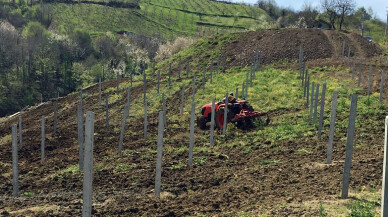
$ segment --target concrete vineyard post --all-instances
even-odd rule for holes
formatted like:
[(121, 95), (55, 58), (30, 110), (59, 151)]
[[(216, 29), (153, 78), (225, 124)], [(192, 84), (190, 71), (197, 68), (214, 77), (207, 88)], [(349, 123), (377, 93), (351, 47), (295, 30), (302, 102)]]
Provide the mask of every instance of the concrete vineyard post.
[(42, 105), (43, 101), (43, 96), (44, 95), (40, 94), (40, 102)]
[(180, 114), (182, 117), (184, 110), (184, 95), (185, 85), (183, 84), (181, 88), (181, 101)]
[(337, 106), (337, 104), (338, 92), (333, 92), (332, 101), (331, 115), (330, 124), (329, 141), (328, 146), (326, 163), (329, 164), (331, 164), (332, 160), (333, 144), (335, 127), (336, 112)]
[(121, 128), (119, 141), (119, 145), (118, 152), (121, 153), (123, 146), (123, 142), (125, 130), (126, 120), (129, 114), (129, 103), (127, 103), (124, 108), (123, 119), (122, 117)]
[(54, 115), (53, 120), (54, 118), (53, 123), (53, 133), (56, 134), (57, 128), (57, 112), (58, 108), (57, 104), (57, 100), (54, 100)]
[(226, 93), (225, 98), (225, 102), (224, 113), (223, 128), (223, 135), (227, 134), (226, 133), (227, 122), (228, 106), (228, 93)]
[(102, 103), (102, 89), (101, 78), (99, 78), (99, 104), (101, 107)]
[(19, 141), (20, 149), (24, 148), (23, 147), (23, 139), (22, 124), (22, 116), (19, 116), (18, 124), (19, 126)]
[(85, 147), (84, 158), (83, 183), (83, 198), (82, 217), (90, 217), (92, 214), (92, 198), (93, 186), (92, 188), (93, 182), (93, 156), (94, 134), (94, 124), (95, 114), (89, 110), (86, 115), (85, 130)]
[(353, 148), (353, 144), (355, 129), (355, 124), (357, 105), (357, 96), (358, 95), (354, 94), (352, 95), (350, 113), (347, 134), (347, 138), (346, 149), (345, 160), (343, 177), (341, 198), (346, 199), (348, 196), (349, 185), (350, 179), (351, 160)]
[(248, 83), (246, 83), (245, 88), (245, 98), (247, 101), (248, 97)]
[(117, 70), (116, 75), (116, 93), (119, 94), (119, 73)]
[(108, 131), (109, 129), (109, 113), (108, 100), (108, 96), (106, 96), (105, 100), (105, 104), (106, 116), (105, 114), (106, 118), (106, 127)]
[(304, 87), (305, 77), (305, 71), (303, 67), (302, 66), (301, 75), (301, 87), (303, 88)]
[(325, 98), (326, 92), (326, 83), (324, 83), (322, 87), (321, 101), (320, 112), (319, 124), (318, 131), (318, 139), (321, 139), (323, 125), (324, 113)]
[(195, 103), (193, 99), (191, 112), (190, 125), (190, 137), (189, 154), (189, 158), (188, 165), (191, 166), (192, 166), (193, 155), (194, 141), (194, 135), (195, 113)]
[(143, 74), (143, 102), (147, 101), (146, 100), (146, 91), (147, 87), (146, 80), (146, 75), (144, 71)]
[(148, 113), (147, 103), (145, 100), (144, 105), (144, 131), (143, 129), (144, 135), (144, 139), (146, 142), (147, 138), (147, 134), (148, 116), (147, 112)]
[(310, 107), (310, 118), (313, 118), (313, 114), (314, 100), (314, 94), (315, 86), (315, 82), (312, 82), (311, 94)]
[(319, 96), (319, 90), (320, 84), (318, 84), (316, 85), (315, 98), (314, 113), (313, 120), (312, 124), (314, 125), (316, 123), (317, 113), (318, 106)]
[(248, 97), (248, 92), (249, 80), (248, 76), (249, 78), (249, 74), (247, 72), (246, 77), (246, 87), (245, 91), (246, 91), (245, 96), (246, 100)]
[(155, 195), (156, 197), (160, 197), (161, 189), (161, 174), (162, 166), (163, 146), (164, 127), (163, 118), (163, 111), (160, 111), (159, 114), (158, 132), (157, 141), (157, 155), (156, 166), (155, 185)]
[(215, 114), (215, 100), (213, 97), (212, 101), (211, 116), (211, 121), (210, 136), (210, 146), (214, 146), (214, 134), (215, 120), (214, 122)]
[[(259, 51), (257, 51), (257, 67), (255, 71), (255, 72), (259, 70), (260, 69), (261, 59), (261, 52)], [(255, 75), (254, 78), (256, 78)]]
[(253, 71), (253, 80), (257, 79), (256, 78), (256, 74), (257, 70), (260, 66), (259, 67), (259, 62), (258, 65), (256, 69), (256, 70)]
[(83, 142), (84, 144), (84, 129), (83, 124), (84, 126), (83, 119), (83, 113), (81, 105), (78, 105), (77, 108), (77, 121), (78, 135), (79, 153), (79, 166), (80, 170), (83, 169), (83, 165), (84, 149)]
[(157, 75), (157, 92), (159, 95), (160, 91), (160, 70), (158, 70)]
[(41, 162), (43, 163), (45, 159), (45, 118), (46, 117), (42, 116), (41, 123)]
[(250, 77), (250, 86), (253, 87), (253, 77), (254, 65), (251, 66)]
[(133, 72), (131, 72), (130, 77), (130, 87), (134, 86), (133, 85)]
[(388, 180), (387, 176), (388, 164), (388, 122), (388, 116), (386, 116), (385, 123), (385, 132), (384, 147), (384, 151), (383, 170), (382, 191), (381, 208), (381, 216), (383, 217), (387, 217), (388, 215)]
[(167, 113), (166, 106), (166, 102), (164, 92), (162, 95), (162, 108), (164, 113), (163, 114), (164, 121), (163, 121), (165, 128), (167, 128), (167, 124), (166, 111)]
[(241, 99), (245, 99), (245, 95), (244, 97), (245, 93), (245, 85), (243, 81), (242, 85), (241, 98)]
[(127, 89), (127, 101), (128, 107), (130, 104), (131, 90), (131, 89), (129, 86)]
[(302, 84), (303, 88), (303, 97), (306, 97), (306, 93), (307, 81), (308, 75), (307, 77), (308, 72), (306, 69), (304, 79), (304, 83)]
[(238, 100), (238, 96), (239, 92), (238, 93), (238, 88), (236, 88), (235, 97), (236, 100)]
[(307, 77), (306, 88), (306, 108), (309, 108), (309, 98), (310, 94), (309, 96), (310, 82), (310, 77)]
[(385, 71), (383, 68), (382, 72), (380, 86), (380, 91), (379, 100), (380, 104), (382, 102), (383, 92), (385, 80)]
[(193, 99), (194, 101), (194, 97), (196, 93), (196, 76), (194, 73), (193, 80), (193, 94), (192, 92), (193, 96), (192, 95)]
[(371, 79), (372, 69), (372, 65), (369, 66), (368, 79), (368, 84), (367, 93), (368, 99), (369, 101), (369, 97), (371, 88), (372, 77)]
[(362, 60), (360, 60), (359, 70), (358, 79), (358, 86), (359, 88), (361, 83), (362, 77), (362, 69), (363, 63), (362, 65)]
[(342, 55), (341, 53), (342, 60), (344, 60), (345, 46), (345, 41), (344, 39), (342, 46)]
[(15, 124), (13, 125), (12, 126), (12, 171), (13, 179), (12, 183), (13, 187), (13, 196), (16, 197), (19, 195), (18, 186), (19, 186), (18, 181), (18, 174), (19, 176), (18, 167), (18, 155), (17, 136), (17, 125)]

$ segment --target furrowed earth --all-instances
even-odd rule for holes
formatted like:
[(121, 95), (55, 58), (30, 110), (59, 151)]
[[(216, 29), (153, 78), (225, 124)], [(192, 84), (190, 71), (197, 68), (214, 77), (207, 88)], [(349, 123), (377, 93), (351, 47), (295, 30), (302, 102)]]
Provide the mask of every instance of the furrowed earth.
[[(384, 142), (384, 121), (387, 109), (388, 87), (385, 81), (383, 106), (377, 103), (382, 69), (381, 49), (356, 35), (320, 30), (268, 30), (264, 31), (213, 36), (200, 41), (157, 66), (162, 71), (161, 92), (166, 93), (167, 111), (167, 126), (164, 136), (164, 148), (162, 168), (162, 193), (160, 199), (154, 196), (156, 153), (156, 139), (161, 96), (156, 93), (157, 80), (151, 69), (147, 70), (147, 98), (149, 105), (148, 141), (143, 139), (143, 91), (142, 76), (135, 77), (131, 91), (131, 106), (125, 132), (123, 153), (118, 153), (118, 144), (123, 108), (126, 101), (126, 88), (131, 85), (128, 77), (120, 80), (120, 94), (115, 94), (115, 81), (102, 82), (103, 102), (99, 105), (98, 84), (83, 90), (83, 111), (95, 111), (93, 187), (93, 216), (246, 216), (244, 214), (278, 216), (317, 216), (319, 212), (319, 201), (341, 203), (340, 196), (345, 152), (347, 124), (350, 93), (356, 93), (360, 95), (353, 154), (350, 187), (352, 197), (364, 189), (381, 189)], [(78, 167), (78, 151), (76, 109), (81, 96), (75, 93), (58, 99), (58, 132), (53, 134), (53, 101), (48, 102), (28, 108), (16, 115), (0, 119), (0, 215), (5, 216), (80, 216), (82, 209), (82, 192), (83, 174)], [(194, 166), (188, 167), (189, 126), (191, 98), (193, 89), (192, 72), (197, 74), (196, 91), (196, 116), (200, 115), (200, 107), (215, 97), (220, 100), (226, 91), (233, 92), (243, 82), (250, 63), (257, 50), (261, 50), (263, 67), (258, 71), (253, 87), (249, 91), (248, 99), (255, 109), (270, 113), (271, 124), (263, 129), (257, 128), (245, 132), (229, 124), (227, 133), (224, 137), (218, 130), (214, 147), (209, 147), (209, 132), (195, 128)], [(299, 43), (303, 43), (306, 66), (314, 81), (327, 82), (329, 91), (326, 95), (324, 131), (322, 140), (317, 139), (317, 128), (311, 125), (298, 75), (298, 62)], [(20, 197), (12, 198), (11, 125), (17, 123), (19, 115), (23, 118), (23, 147), (19, 152), (19, 187)], [(333, 164), (326, 164), (326, 160), (331, 102), (331, 94), (333, 90), (341, 92), (334, 145)], [(353, 59), (348, 69), (346, 60), (340, 59), (343, 39), (350, 43), (351, 47), (364, 62), (361, 87), (357, 87), (358, 65), (353, 79), (351, 74)], [(209, 67), (217, 57), (219, 50), (224, 50), (226, 55), (226, 71), (215, 75), (211, 85), (208, 75), (205, 89), (213, 87), (211, 94), (202, 89), (202, 80), (203, 67)], [(41, 116), (46, 116), (46, 162), (40, 163)], [(182, 79), (178, 79), (177, 62), (179, 58), (192, 61), (193, 65), (189, 77), (182, 71)], [(373, 64), (371, 98), (372, 103), (368, 104), (366, 96), (369, 64)], [(185, 83), (185, 114), (179, 116), (181, 87)], [(105, 96), (109, 96), (110, 122), (109, 130), (105, 125)], [(168, 65), (173, 62), (173, 74), (172, 87), (168, 87)], [(285, 88), (291, 98), (278, 98), (277, 88)], [(278, 79), (272, 73), (277, 73), (287, 79)]]

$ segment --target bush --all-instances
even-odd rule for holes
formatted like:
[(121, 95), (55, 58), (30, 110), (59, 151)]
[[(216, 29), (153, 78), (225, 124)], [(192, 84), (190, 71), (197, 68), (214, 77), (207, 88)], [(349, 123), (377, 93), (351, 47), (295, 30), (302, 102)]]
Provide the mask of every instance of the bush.
[(354, 201), (349, 207), (351, 211), (351, 213), (347, 216), (350, 217), (372, 217), (376, 216), (375, 207), (376, 206), (372, 203), (367, 201)]
[(167, 42), (167, 43), (160, 46), (157, 52), (155, 59), (158, 62), (168, 58), (182, 50), (188, 47), (195, 42), (195, 40), (190, 38), (183, 37), (179, 37), (173, 42)]

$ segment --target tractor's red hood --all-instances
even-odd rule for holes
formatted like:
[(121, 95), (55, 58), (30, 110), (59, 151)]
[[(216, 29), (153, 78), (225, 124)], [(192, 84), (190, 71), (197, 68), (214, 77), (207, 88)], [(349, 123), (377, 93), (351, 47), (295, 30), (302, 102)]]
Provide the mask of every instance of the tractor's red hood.
[[(212, 103), (208, 103), (210, 104), (206, 104), (202, 106), (202, 108), (206, 107), (210, 107), (211, 108), (212, 107)], [(218, 104), (214, 104), (216, 105)], [(216, 106), (216, 107), (217, 107), (218, 106)]]

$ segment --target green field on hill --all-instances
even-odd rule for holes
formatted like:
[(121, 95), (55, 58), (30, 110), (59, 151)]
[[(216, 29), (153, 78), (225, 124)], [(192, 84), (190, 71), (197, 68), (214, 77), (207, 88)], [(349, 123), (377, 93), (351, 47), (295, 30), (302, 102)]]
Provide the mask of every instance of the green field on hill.
[(61, 32), (65, 33), (77, 28), (90, 32), (93, 35), (100, 35), (106, 32), (130, 32), (149, 36), (156, 35), (161, 35), (165, 38), (170, 40), (178, 36), (196, 36), (208, 35), (217, 32), (227, 32), (262, 29), (269, 25), (269, 18), (267, 14), (259, 8), (243, 5), (220, 3), (206, 0), (184, 1), (167, 0), (165, 1), (140, 1), (140, 9), (111, 7), (97, 4), (67, 4), (63, 3), (51, 4), (54, 14), (52, 26)]

